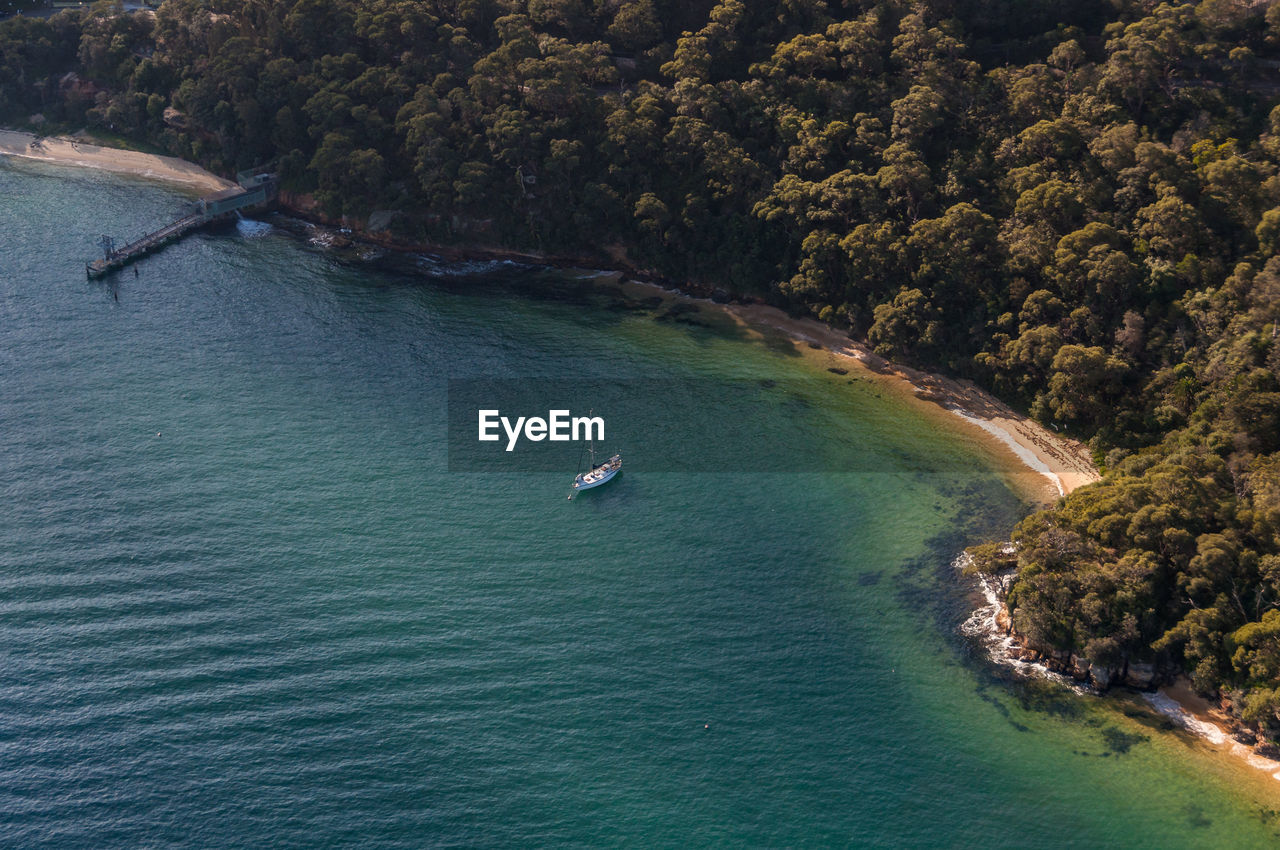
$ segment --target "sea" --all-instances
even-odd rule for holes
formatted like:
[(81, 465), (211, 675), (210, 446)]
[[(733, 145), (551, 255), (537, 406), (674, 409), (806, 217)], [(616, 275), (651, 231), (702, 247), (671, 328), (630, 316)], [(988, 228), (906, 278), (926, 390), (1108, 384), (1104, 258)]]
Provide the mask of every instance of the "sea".
[[(187, 238), (100, 282), (84, 277), (102, 232), (127, 240), (180, 215), (189, 194), (143, 180), (19, 160), (0, 160), (0, 846), (17, 848), (498, 847), (1268, 847), (1280, 843), (1280, 787), (1178, 730), (1135, 697), (1098, 697), (996, 667), (960, 628), (976, 599), (952, 563), (967, 544), (1001, 537), (1032, 509), (983, 441), (818, 351), (740, 326), (713, 308), (639, 293), (593, 273), (333, 247), (334, 235), (277, 214), (234, 222)], [(624, 471), (605, 486), (568, 498), (582, 447), (546, 443), (537, 463), (469, 459), (470, 431), (451, 426), (450, 402), (478, 380), (541, 388), (579, 384), (650, 388), (603, 441), (624, 455)], [(752, 436), (727, 453), (722, 443), (747, 419)]]

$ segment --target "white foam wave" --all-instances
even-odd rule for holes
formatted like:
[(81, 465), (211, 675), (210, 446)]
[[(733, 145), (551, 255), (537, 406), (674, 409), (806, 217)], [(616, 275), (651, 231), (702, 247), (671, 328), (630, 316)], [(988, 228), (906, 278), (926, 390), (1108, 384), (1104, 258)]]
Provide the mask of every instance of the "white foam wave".
[(1228, 749), (1232, 755), (1242, 759), (1252, 767), (1272, 774), (1273, 778), (1280, 780), (1280, 765), (1276, 761), (1257, 754), (1249, 747), (1233, 739), (1217, 724), (1198, 718), (1188, 711), (1174, 699), (1161, 692), (1143, 693), (1143, 697), (1155, 711), (1181, 727), (1216, 746), (1230, 745)]
[[(1068, 687), (1078, 693), (1092, 693), (1091, 689), (1069, 677), (1049, 670), (1043, 664), (1023, 660), (1017, 653), (1018, 646), (1013, 637), (1006, 634), (997, 621), (1003, 605), (1002, 599), (1016, 576), (1016, 572), (1010, 572), (995, 575), (981, 574), (978, 578), (978, 589), (984, 601), (959, 627), (962, 634), (975, 639), (984, 647), (993, 662), (1024, 676), (1050, 680)], [(967, 552), (962, 552), (953, 562), (952, 567), (960, 573), (973, 562)]]
[(314, 226), (309, 228), (311, 234), (307, 242), (312, 246), (328, 248), (333, 246), (337, 237), (337, 233)]
[(259, 238), (265, 235), (271, 231), (272, 225), (268, 223), (242, 217), (237, 219), (236, 225), (238, 234), (245, 238)]
[(528, 268), (529, 264), (507, 259), (459, 261), (447, 261), (439, 257), (427, 254), (418, 254), (416, 263), (419, 268), (435, 275), (455, 277), (462, 277), (488, 274), (502, 269), (517, 268)]
[(1228, 736), (1218, 725), (1200, 719), (1188, 712), (1178, 703), (1166, 694), (1157, 692), (1143, 694), (1143, 698), (1149, 702), (1156, 711), (1186, 729), (1216, 745), (1222, 745), (1229, 740)]

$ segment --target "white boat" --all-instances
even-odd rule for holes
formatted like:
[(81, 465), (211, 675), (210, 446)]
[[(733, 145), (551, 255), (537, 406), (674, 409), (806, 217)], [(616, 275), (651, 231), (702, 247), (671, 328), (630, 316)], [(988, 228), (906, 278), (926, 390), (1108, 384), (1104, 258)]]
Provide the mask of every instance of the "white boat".
[(595, 486), (600, 486), (622, 470), (622, 454), (616, 454), (603, 463), (595, 463), (595, 433), (591, 437), (590, 449), (591, 455), (591, 469), (585, 472), (580, 472), (573, 480), (573, 493), (568, 494), (568, 498), (573, 498), (573, 494), (583, 490), (589, 490)]
[[(599, 486), (609, 481), (620, 471), (622, 463), (620, 454), (616, 454), (602, 464), (594, 465), (590, 471), (577, 475), (572, 486), (575, 491), (588, 489)], [(594, 451), (591, 456), (594, 458)]]
[[(591, 467), (587, 472), (578, 474), (575, 478), (568, 499), (572, 499), (575, 492), (600, 486), (615, 477), (621, 469), (622, 463), (621, 454), (616, 454), (603, 463), (595, 464), (594, 432), (590, 432), (589, 450)], [(589, 415), (594, 411), (589, 411)]]

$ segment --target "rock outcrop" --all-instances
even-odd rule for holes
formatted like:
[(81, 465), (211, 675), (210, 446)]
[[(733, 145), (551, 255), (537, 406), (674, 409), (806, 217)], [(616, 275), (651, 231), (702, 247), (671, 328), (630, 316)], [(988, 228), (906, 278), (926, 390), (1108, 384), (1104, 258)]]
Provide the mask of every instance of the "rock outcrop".
[(1126, 686), (1141, 690), (1148, 690), (1154, 688), (1158, 683), (1159, 677), (1155, 664), (1129, 663), (1126, 667), (1122, 681)]
[(1039, 664), (1048, 670), (1071, 678), (1078, 682), (1087, 683), (1102, 692), (1116, 686), (1124, 686), (1140, 690), (1152, 690), (1171, 680), (1172, 671), (1153, 663), (1141, 662), (1127, 662), (1118, 667), (1103, 665), (1067, 651), (1059, 651), (1030, 644), (1016, 631), (1010, 611), (1003, 603), (996, 612), (994, 619), (995, 628), (1001, 633), (1012, 638), (1015, 644), (1009, 649), (1009, 656), (1020, 661)]

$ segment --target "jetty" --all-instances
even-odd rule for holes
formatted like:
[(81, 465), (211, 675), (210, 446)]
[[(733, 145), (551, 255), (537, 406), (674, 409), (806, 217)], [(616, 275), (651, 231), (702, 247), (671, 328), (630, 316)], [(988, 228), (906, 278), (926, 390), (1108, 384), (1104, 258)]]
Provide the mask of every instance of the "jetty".
[(276, 175), (267, 172), (251, 170), (237, 174), (237, 186), (199, 199), (193, 203), (185, 215), (159, 229), (144, 235), (117, 249), (113, 237), (102, 235), (98, 244), (103, 248), (103, 256), (86, 264), (86, 277), (95, 279), (117, 270), (207, 224), (233, 215), (244, 209), (265, 205), (275, 198), (277, 183)]

